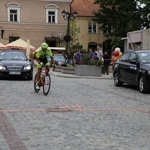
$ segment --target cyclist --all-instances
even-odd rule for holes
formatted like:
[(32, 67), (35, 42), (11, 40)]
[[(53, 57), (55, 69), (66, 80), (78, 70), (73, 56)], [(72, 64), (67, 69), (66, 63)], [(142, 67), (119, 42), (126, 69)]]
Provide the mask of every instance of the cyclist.
[(47, 69), (49, 72), (49, 68), (52, 63), (53, 65), (53, 55), (51, 49), (49, 48), (47, 43), (42, 43), (40, 49), (37, 49), (34, 54), (34, 57), (37, 62), (36, 66), (38, 70), (37, 74), (36, 83), (36, 89), (40, 89), (39, 84), (40, 76), (42, 71), (42, 67), (46, 67), (46, 71)]

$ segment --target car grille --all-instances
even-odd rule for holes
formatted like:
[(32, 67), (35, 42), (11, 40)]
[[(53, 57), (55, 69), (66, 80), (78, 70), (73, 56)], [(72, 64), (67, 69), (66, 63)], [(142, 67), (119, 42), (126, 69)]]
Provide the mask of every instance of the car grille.
[(7, 66), (8, 70), (21, 70), (22, 68), (22, 66)]

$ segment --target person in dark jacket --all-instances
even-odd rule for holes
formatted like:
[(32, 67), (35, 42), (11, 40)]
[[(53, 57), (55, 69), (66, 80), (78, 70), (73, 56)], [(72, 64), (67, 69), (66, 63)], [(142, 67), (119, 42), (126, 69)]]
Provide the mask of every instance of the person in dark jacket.
[(103, 56), (104, 62), (103, 66), (104, 64), (103, 73), (104, 75), (106, 73), (108, 76), (109, 74), (109, 67), (111, 60), (109, 55), (107, 51), (105, 51)]

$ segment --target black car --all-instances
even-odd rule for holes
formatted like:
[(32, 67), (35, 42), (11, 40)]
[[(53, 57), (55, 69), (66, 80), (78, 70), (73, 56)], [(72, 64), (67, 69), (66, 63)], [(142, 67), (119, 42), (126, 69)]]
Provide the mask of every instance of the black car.
[(140, 92), (145, 93), (150, 91), (150, 50), (138, 50), (136, 51), (130, 50), (126, 52), (114, 63), (113, 73), (114, 81), (115, 86), (122, 86), (124, 82), (132, 85), (137, 85), (139, 88)]
[(16, 76), (25, 77), (29, 80), (32, 80), (33, 78), (33, 66), (31, 62), (28, 58), (24, 52), (25, 51), (19, 50), (2, 50), (4, 51), (0, 51), (0, 78), (10, 76)]

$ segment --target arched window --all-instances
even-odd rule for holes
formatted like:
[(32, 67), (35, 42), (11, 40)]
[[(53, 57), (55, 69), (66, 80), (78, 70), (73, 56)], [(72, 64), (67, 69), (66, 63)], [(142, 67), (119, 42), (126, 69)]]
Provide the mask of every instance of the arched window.
[(52, 4), (49, 4), (45, 6), (46, 12), (46, 23), (47, 23), (51, 24), (58, 23), (58, 8), (60, 8), (56, 5)]
[(20, 7), (21, 7), (18, 3), (12, 2), (13, 3), (9, 3), (5, 6), (7, 6), (8, 20), (8, 22), (20, 22)]

